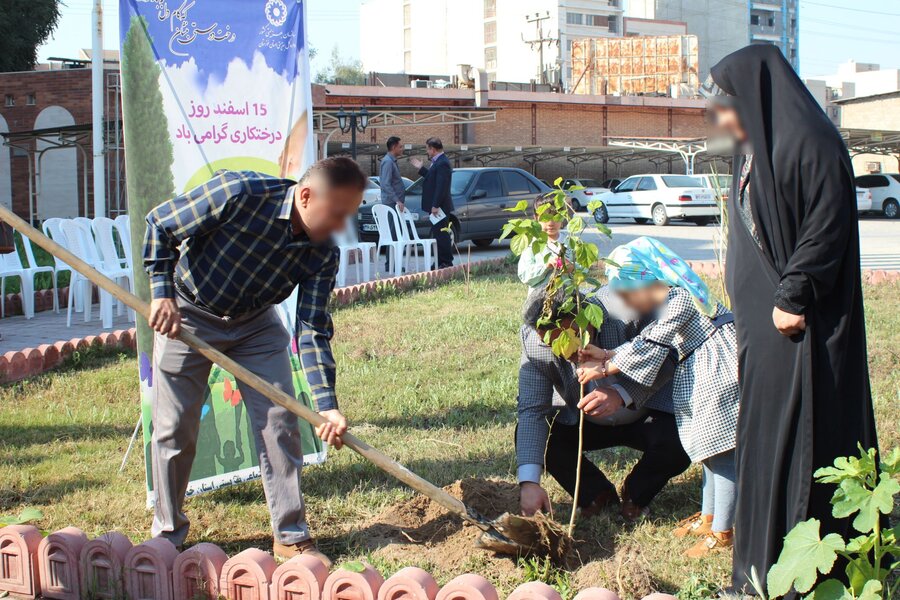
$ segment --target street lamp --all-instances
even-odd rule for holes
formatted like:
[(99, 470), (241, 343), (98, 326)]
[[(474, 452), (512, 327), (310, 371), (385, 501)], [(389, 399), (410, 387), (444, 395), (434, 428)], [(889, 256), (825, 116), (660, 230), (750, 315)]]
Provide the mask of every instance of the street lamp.
[(365, 107), (361, 107), (358, 112), (345, 112), (342, 105), (336, 116), (339, 128), (344, 134), (351, 132), (351, 156), (355, 161), (357, 158), (357, 142), (356, 137), (357, 131), (363, 133), (368, 125), (369, 113)]

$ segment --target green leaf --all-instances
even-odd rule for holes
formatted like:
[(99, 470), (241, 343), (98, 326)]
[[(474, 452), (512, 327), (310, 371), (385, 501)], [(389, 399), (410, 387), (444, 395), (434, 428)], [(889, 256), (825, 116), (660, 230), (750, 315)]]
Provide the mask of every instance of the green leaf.
[(900, 473), (900, 446), (893, 448), (887, 455), (882, 457), (881, 466), (882, 472), (889, 475), (894, 475)]
[(570, 235), (577, 235), (583, 230), (585, 225), (584, 221), (581, 217), (575, 216), (569, 221), (567, 229)]
[(586, 303), (583, 308), (583, 311), (587, 319), (595, 329), (600, 330), (604, 320), (603, 310), (597, 304), (591, 303)]
[(563, 178), (561, 177), (557, 177), (554, 181), (554, 187), (559, 189), (563, 181)]
[(820, 538), (820, 522), (816, 519), (810, 519), (796, 525), (785, 537), (783, 548), (777, 562), (770, 570), (767, 577), (767, 586), (770, 597), (784, 596), (793, 588), (801, 594), (808, 592), (815, 583), (819, 573), (826, 574), (831, 570), (837, 557), (837, 552), (844, 550), (845, 545), (839, 534), (827, 534), (824, 539)]
[(816, 586), (815, 590), (805, 600), (853, 600), (853, 596), (841, 582), (835, 579), (827, 579)]
[(520, 200), (514, 207), (503, 209), (504, 211), (509, 212), (520, 212), (528, 210), (528, 200)]
[(603, 202), (599, 200), (594, 200), (590, 202), (589, 202), (587, 206), (587, 208), (588, 212), (592, 213), (599, 208), (603, 206)]
[(575, 331), (571, 328), (561, 329), (551, 346), (551, 349), (555, 355), (564, 358), (570, 357), (578, 348), (579, 344), (579, 340)]
[(522, 234), (518, 234), (512, 238), (510, 245), (510, 249), (516, 256), (520, 256), (529, 245), (527, 236)]
[(853, 523), (853, 527), (862, 534), (872, 531), (881, 514), (890, 514), (893, 506), (893, 496), (900, 491), (900, 483), (890, 477), (883, 475), (874, 490), (869, 490), (856, 479), (846, 479), (842, 481), (832, 500), (833, 506), (832, 510), (834, 517), (843, 518), (859, 512)]
[(596, 223), (595, 225), (598, 230), (603, 234), (609, 238), (612, 238), (612, 232), (611, 228), (607, 225), (603, 223)]
[(848, 479), (865, 479), (867, 476), (875, 473), (875, 448), (865, 451), (860, 447), (860, 457), (839, 457), (835, 459), (833, 467), (824, 467), (817, 470), (813, 475), (822, 483), (839, 483)]
[(503, 240), (508, 236), (515, 231), (516, 226), (512, 222), (508, 222), (503, 225), (501, 237), (498, 239)]
[(846, 551), (850, 553), (867, 553), (873, 548), (875, 541), (875, 537), (874, 534), (863, 535), (853, 538), (846, 543)]
[(359, 561), (350, 561), (342, 564), (340, 568), (349, 571), (356, 573), (363, 573), (366, 569), (366, 565)]
[(857, 596), (857, 600), (882, 600), (881, 595), (883, 587), (882, 583), (877, 580), (870, 580), (865, 585), (861, 593)]
[(19, 519), (23, 522), (32, 522), (37, 521), (42, 519), (44, 515), (39, 509), (33, 508), (26, 508), (19, 514)]
[(853, 594), (857, 596), (863, 591), (864, 587), (869, 580), (876, 579), (880, 579), (880, 573), (870, 562), (863, 557), (859, 557), (849, 562), (846, 567), (845, 571)]

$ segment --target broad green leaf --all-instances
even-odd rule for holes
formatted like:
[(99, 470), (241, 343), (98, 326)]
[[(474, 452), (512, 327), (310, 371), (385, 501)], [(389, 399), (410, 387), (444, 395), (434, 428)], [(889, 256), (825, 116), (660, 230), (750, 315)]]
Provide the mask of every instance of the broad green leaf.
[(846, 551), (852, 553), (868, 553), (872, 548), (874, 546), (875, 540), (874, 534), (871, 533), (867, 535), (863, 535), (853, 538), (846, 543)]
[(569, 358), (574, 352), (578, 350), (580, 340), (574, 330), (570, 328), (566, 328), (561, 330), (551, 346), (551, 348), (554, 354), (563, 358)]
[(503, 227), (501, 235), (499, 239), (502, 240), (508, 236), (515, 231), (515, 225), (511, 222), (506, 222)]
[(870, 580), (865, 585), (861, 593), (857, 596), (857, 600), (882, 600), (882, 592), (883, 586), (881, 582), (877, 580)]
[(853, 594), (857, 596), (862, 593), (867, 582), (874, 579), (881, 579), (882, 573), (878, 570), (864, 557), (858, 557), (847, 564), (845, 571)]
[(862, 534), (872, 531), (881, 514), (890, 514), (893, 506), (893, 496), (900, 491), (900, 483), (888, 476), (882, 476), (874, 490), (869, 490), (856, 479), (846, 479), (842, 481), (832, 500), (833, 506), (832, 510), (834, 517), (843, 518), (859, 512), (853, 523), (853, 527)]
[(561, 177), (557, 177), (554, 181), (554, 187), (559, 188), (561, 185), (563, 181), (563, 178)]
[(833, 467), (824, 467), (817, 470), (814, 475), (821, 483), (839, 483), (847, 479), (863, 479), (875, 472), (875, 448), (865, 451), (860, 447), (860, 457), (839, 457), (835, 459)]
[(513, 253), (517, 256), (521, 255), (528, 246), (528, 238), (523, 234), (518, 234), (513, 237), (510, 244), (510, 248)]
[(609, 226), (603, 223), (596, 223), (595, 225), (600, 232), (609, 238), (612, 238), (612, 231)]
[(837, 557), (837, 552), (844, 550), (844, 543), (840, 536), (832, 533), (820, 538), (820, 522), (816, 519), (810, 519), (796, 525), (785, 537), (783, 548), (777, 562), (770, 570), (767, 577), (767, 586), (770, 597), (784, 596), (793, 588), (802, 594), (808, 592), (816, 582), (819, 573), (826, 574), (831, 570)]
[(366, 570), (366, 565), (359, 561), (350, 561), (352, 562), (347, 562), (341, 565), (342, 569), (356, 573), (362, 573)]
[(887, 455), (882, 456), (881, 467), (882, 472), (889, 475), (894, 475), (900, 473), (900, 445), (892, 449)]
[(569, 188), (565, 191), (578, 191), (583, 190), (586, 188), (583, 186), (573, 186)]
[(599, 208), (603, 206), (603, 202), (599, 200), (592, 200), (594, 201), (589, 202), (587, 206), (588, 212), (592, 213)]
[(520, 212), (528, 210), (528, 200), (520, 200), (514, 207), (503, 209), (504, 211), (509, 212)]
[(567, 229), (570, 235), (576, 235), (580, 233), (584, 228), (584, 221), (581, 217), (575, 216), (569, 221)]
[(841, 582), (835, 579), (827, 579), (816, 586), (812, 594), (806, 597), (806, 600), (854, 600), (853, 596)]
[(603, 310), (597, 304), (591, 303), (586, 303), (582, 310), (590, 323), (592, 325), (598, 330), (601, 328), (604, 319)]
[(23, 522), (32, 522), (37, 521), (43, 518), (43, 513), (39, 509), (33, 508), (26, 508), (19, 514), (19, 519)]

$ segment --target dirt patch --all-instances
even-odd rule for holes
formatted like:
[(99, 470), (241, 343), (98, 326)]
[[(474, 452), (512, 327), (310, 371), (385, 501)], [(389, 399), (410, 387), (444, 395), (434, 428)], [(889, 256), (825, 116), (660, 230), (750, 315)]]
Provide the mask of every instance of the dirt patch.
[[(475, 542), (481, 531), (422, 496), (415, 497), (390, 506), (353, 533), (354, 541), (374, 556), (406, 565), (421, 565), (452, 576), (467, 570), (473, 570), (491, 578), (497, 584), (518, 585), (524, 574), (515, 557), (501, 556), (475, 548)], [(590, 535), (589, 539), (579, 540), (565, 565), (561, 565), (578, 588), (600, 585), (624, 593), (623, 597), (642, 597), (655, 589), (648, 562), (635, 544), (627, 544), (615, 549), (615, 542), (605, 536)], [(495, 518), (506, 512), (518, 512), (519, 487), (507, 481), (477, 479), (473, 478), (455, 482), (443, 489), (488, 518)], [(557, 519), (566, 518), (567, 514), (557, 515)]]

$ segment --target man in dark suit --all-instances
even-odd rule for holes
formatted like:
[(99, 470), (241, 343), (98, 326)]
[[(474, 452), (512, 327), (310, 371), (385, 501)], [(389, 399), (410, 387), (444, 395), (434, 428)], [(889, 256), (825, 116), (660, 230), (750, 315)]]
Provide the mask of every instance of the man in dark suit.
[(432, 237), (437, 241), (437, 256), (438, 268), (453, 266), (453, 252), (450, 234), (446, 230), (450, 223), (450, 217), (454, 207), (451, 195), (451, 186), (452, 168), (449, 160), (443, 152), (443, 144), (439, 138), (433, 137), (426, 140), (426, 150), (431, 163), (430, 167), (426, 167), (421, 160), (412, 159), (411, 163), (419, 170), (419, 174), (424, 178), (422, 198), (422, 210), (436, 217), (443, 211), (444, 217), (432, 225)]

